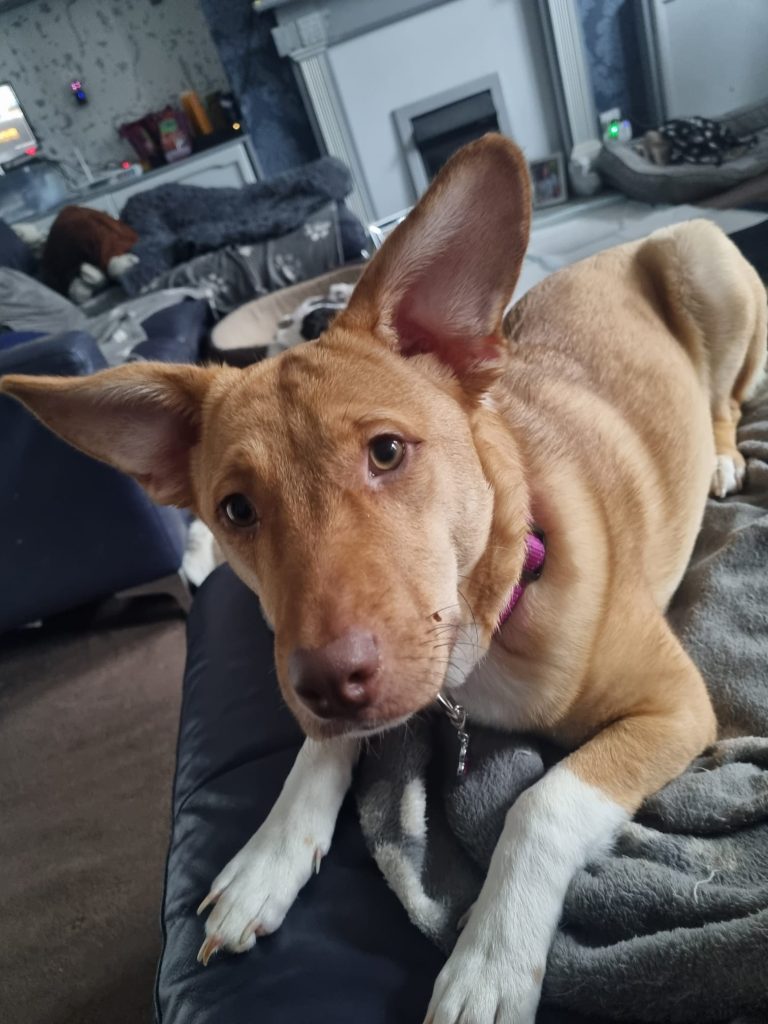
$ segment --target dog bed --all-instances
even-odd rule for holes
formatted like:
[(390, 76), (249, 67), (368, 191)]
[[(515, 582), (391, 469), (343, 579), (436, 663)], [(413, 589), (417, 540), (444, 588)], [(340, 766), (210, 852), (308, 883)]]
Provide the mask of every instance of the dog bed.
[(282, 324), (288, 320), (292, 323), (297, 310), (312, 299), (330, 294), (335, 285), (354, 285), (362, 272), (365, 263), (353, 263), (340, 267), (329, 272), (247, 303), (224, 318), (216, 325), (211, 334), (211, 352), (223, 362), (235, 366), (243, 367), (266, 357), (277, 340)]
[(604, 144), (597, 161), (597, 168), (609, 184), (631, 198), (648, 203), (682, 203), (693, 202), (720, 193), (768, 170), (768, 101), (733, 111), (717, 119), (738, 138), (757, 135), (756, 144), (741, 155), (719, 165), (686, 163), (661, 166), (652, 163), (636, 149), (637, 143), (624, 143), (612, 142)]

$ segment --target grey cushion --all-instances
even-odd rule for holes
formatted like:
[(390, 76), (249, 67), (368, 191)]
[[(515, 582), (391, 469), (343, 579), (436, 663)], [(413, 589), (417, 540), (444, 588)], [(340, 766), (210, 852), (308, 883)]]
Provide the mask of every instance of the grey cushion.
[(71, 330), (87, 330), (87, 320), (83, 313), (68, 300), (41, 283), (18, 270), (7, 267), (0, 267), (0, 326), (17, 331), (32, 331), (48, 334), (60, 333)]

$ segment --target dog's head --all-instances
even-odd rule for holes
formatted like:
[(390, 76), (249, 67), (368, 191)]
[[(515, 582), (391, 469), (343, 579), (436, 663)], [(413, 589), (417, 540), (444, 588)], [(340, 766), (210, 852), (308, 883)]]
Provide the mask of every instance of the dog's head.
[(318, 737), (390, 726), (432, 702), (454, 669), (464, 672), (488, 643), (506, 599), (522, 568), (528, 503), (514, 441), (486, 396), (499, 373), (502, 315), (518, 276), (529, 229), (529, 193), (524, 160), (515, 145), (494, 135), (468, 146), (448, 163), (412, 214), (393, 232), (364, 272), (348, 306), (319, 340), (247, 369), (136, 364), (81, 378), (6, 377), (1, 385), (71, 444), (133, 475), (158, 502), (191, 508), (210, 526), (232, 567), (259, 596), (274, 630), (278, 675), (285, 698), (308, 734)]

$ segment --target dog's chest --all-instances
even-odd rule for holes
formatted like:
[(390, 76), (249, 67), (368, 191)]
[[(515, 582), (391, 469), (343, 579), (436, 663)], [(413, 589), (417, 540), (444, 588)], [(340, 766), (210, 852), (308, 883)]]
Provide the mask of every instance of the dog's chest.
[(512, 667), (493, 644), (488, 653), (468, 674), (462, 686), (452, 691), (452, 696), (464, 706), (471, 721), (508, 731), (526, 730), (544, 724), (550, 717), (552, 705), (551, 695), (542, 686), (534, 671), (527, 672), (524, 667)]

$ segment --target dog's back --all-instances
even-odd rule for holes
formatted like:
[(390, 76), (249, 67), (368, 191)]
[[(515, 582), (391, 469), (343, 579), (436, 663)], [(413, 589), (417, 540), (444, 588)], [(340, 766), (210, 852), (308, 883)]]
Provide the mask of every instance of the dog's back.
[[(309, 738), (267, 822), (212, 883), (202, 962), (222, 947), (242, 953), (276, 928), (327, 848), (358, 750), (357, 739), (396, 725), (436, 700), (461, 700), (471, 723), (542, 732), (572, 751), (510, 807), (485, 883), (436, 986), (428, 1021), (533, 1024), (550, 944), (573, 873), (600, 854), (643, 800), (680, 772), (715, 737), (715, 716), (702, 678), (661, 614), (693, 546), (709, 485), (719, 494), (738, 489), (745, 465), (734, 444), (740, 406), (765, 356), (765, 298), (753, 272), (717, 229), (696, 222), (595, 257), (550, 278), (525, 297), (501, 328), (504, 306), (514, 287), (527, 243), (530, 203), (526, 159), (510, 141), (491, 135), (452, 157), (408, 219), (391, 233), (323, 340), (245, 370), (143, 364), (123, 367), (82, 379), (10, 377), (1, 385), (77, 447), (134, 475), (156, 499), (190, 506), (214, 530), (231, 564), (258, 594), (274, 630), (279, 686)], [(521, 593), (533, 528), (546, 536), (544, 572), (508, 615), (512, 597)]]
[[(615, 544), (614, 558), (625, 563), (629, 573), (645, 572), (662, 607), (668, 602), (688, 562), (712, 477), (716, 454), (736, 455), (732, 403), (744, 399), (765, 361), (766, 294), (755, 271), (718, 227), (702, 219), (655, 232), (648, 239), (608, 250), (549, 277), (509, 311), (504, 328), (510, 341), (510, 362), (500, 399), (511, 422), (524, 422), (532, 459), (539, 461), (548, 481), (553, 474), (575, 475)], [(721, 428), (730, 425), (730, 437)], [(551, 493), (563, 494), (559, 485)]]

